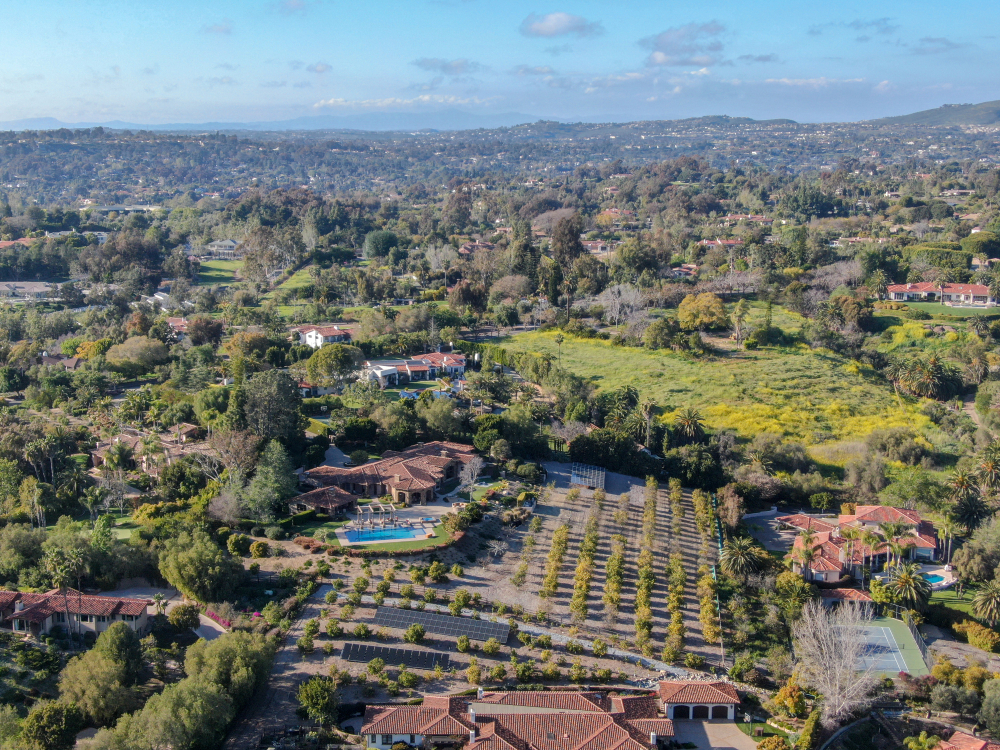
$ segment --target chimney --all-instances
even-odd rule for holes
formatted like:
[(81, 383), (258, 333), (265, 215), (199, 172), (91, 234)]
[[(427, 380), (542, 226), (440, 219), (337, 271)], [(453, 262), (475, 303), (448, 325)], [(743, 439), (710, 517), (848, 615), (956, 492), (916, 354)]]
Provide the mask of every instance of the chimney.
[(470, 718), (470, 719), (474, 724), (476, 720), (476, 716), (475, 711), (471, 706), (468, 711)]
[(477, 699), (481, 701), (484, 697), (484, 691), (482, 687), (479, 687), (477, 691)]
[(655, 732), (651, 732), (650, 737), (650, 742), (651, 746), (655, 748), (657, 745), (658, 737), (656, 733)]

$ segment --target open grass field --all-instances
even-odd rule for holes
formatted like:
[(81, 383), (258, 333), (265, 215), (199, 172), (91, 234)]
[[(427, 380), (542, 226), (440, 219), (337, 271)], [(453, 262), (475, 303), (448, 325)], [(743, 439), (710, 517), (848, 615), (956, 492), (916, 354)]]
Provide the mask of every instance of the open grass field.
[(231, 284), (235, 282), (235, 276), (236, 272), (242, 265), (242, 260), (211, 260), (201, 262), (197, 286), (206, 286), (218, 284)]
[(996, 312), (996, 308), (988, 308), (954, 307), (932, 302), (906, 302), (907, 307), (912, 310), (920, 310), (927, 313), (936, 318), (965, 318), (972, 315), (981, 314), (988, 315)]
[[(882, 379), (838, 355), (802, 345), (788, 348), (769, 348), (695, 359), (672, 351), (619, 347), (605, 341), (566, 336), (561, 348), (562, 367), (591, 380), (600, 390), (613, 390), (625, 385), (635, 386), (644, 397), (653, 398), (667, 414), (688, 405), (698, 409), (712, 429), (731, 429), (749, 439), (761, 431), (782, 434), (811, 446), (822, 446), (829, 462), (836, 463), (834, 444), (862, 440), (875, 429), (896, 426), (928, 429), (932, 426), (915, 399), (898, 398)], [(519, 333), (503, 342), (511, 349), (549, 354), (555, 361), (561, 355), (554, 339), (557, 331)]]

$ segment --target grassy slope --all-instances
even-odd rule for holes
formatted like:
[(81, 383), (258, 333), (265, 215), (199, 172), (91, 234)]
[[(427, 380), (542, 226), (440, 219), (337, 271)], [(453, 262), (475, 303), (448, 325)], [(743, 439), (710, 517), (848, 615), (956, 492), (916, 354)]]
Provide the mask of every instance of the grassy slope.
[(242, 265), (242, 261), (238, 260), (209, 260), (201, 263), (197, 286), (205, 286), (217, 284), (232, 284), (235, 280), (235, 273)]
[[(808, 445), (813, 458), (823, 464), (843, 466), (862, 447), (858, 444), (875, 429), (890, 427), (912, 427), (924, 433), (932, 443), (949, 452), (950, 442), (920, 411), (920, 400), (897, 396), (882, 378), (849, 360), (825, 350), (812, 350), (805, 346), (773, 348), (696, 359), (669, 351), (618, 347), (604, 341), (566, 337), (561, 353), (563, 367), (593, 381), (600, 390), (613, 390), (624, 385), (634, 385), (644, 397), (652, 397), (667, 413), (687, 405), (699, 409), (710, 428), (732, 429), (746, 439), (764, 431), (780, 434)], [(503, 343), (511, 349), (549, 354), (556, 361), (560, 351), (554, 340), (557, 331), (517, 334)], [(804, 319), (775, 306), (772, 321), (788, 333), (796, 333)], [(911, 320), (909, 327), (880, 349), (889, 350), (911, 346), (909, 339), (920, 334)], [(926, 345), (947, 347), (953, 343), (939, 337), (917, 343), (914, 354)], [(759, 324), (764, 310), (755, 304), (750, 320), (752, 325)]]

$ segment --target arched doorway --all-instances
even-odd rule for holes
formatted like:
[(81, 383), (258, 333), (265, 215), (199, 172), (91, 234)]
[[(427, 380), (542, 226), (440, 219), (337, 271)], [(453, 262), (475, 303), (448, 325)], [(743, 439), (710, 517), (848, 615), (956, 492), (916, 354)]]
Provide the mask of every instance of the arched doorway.
[(673, 718), (676, 719), (688, 719), (690, 716), (689, 707), (686, 705), (679, 705), (674, 707)]
[(728, 707), (719, 705), (712, 708), (712, 712), (711, 719), (728, 719)]
[(411, 504), (420, 504), (421, 498), (421, 493), (417, 492), (411, 494)]
[(709, 710), (708, 706), (693, 706), (692, 717), (694, 719), (709, 719)]

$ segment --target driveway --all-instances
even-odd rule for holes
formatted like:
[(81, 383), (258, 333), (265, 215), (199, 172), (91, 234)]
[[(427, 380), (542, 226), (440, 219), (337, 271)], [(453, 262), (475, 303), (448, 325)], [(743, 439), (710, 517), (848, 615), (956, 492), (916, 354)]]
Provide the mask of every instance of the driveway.
[(787, 552), (793, 545), (797, 532), (793, 530), (779, 530), (779, 522), (774, 518), (750, 518), (745, 521), (751, 534), (766, 550), (771, 551)]
[(706, 721), (680, 720), (674, 722), (675, 740), (682, 745), (689, 742), (695, 745), (702, 750), (709, 748), (737, 750), (756, 750), (757, 742), (752, 738), (743, 733), (733, 721)]
[(331, 444), (325, 454), (325, 459), (323, 465), (343, 468), (348, 458), (339, 448)]

